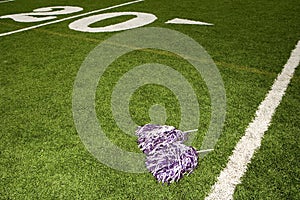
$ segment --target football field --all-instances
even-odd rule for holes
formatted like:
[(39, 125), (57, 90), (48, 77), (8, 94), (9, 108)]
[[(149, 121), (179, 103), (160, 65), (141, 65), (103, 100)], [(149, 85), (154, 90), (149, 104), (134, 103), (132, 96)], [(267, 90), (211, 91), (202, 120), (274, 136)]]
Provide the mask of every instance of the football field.
[[(208, 199), (300, 199), (300, 72), (298, 67), (300, 60), (300, 4), (298, 0), (281, 1), (277, 0), (228, 0), (224, 1), (192, 0), (173, 1), (161, 0), (72, 0), (0, 0), (0, 139), (0, 199)], [(197, 169), (179, 181), (168, 185), (160, 183), (145, 169), (143, 155), (138, 147), (134, 129), (148, 123), (167, 124), (186, 131), (197, 129), (189, 144), (198, 150), (209, 151), (205, 156), (199, 156)]]

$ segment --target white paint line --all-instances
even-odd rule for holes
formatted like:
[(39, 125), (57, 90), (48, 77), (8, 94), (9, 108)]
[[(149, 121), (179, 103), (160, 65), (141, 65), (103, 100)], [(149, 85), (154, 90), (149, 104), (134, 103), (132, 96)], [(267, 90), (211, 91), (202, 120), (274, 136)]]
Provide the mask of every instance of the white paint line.
[(12, 34), (21, 32), (29, 30), (38, 28), (44, 26), (57, 23), (68, 20), (76, 18), (81, 17), (92, 14), (100, 12), (105, 11), (116, 8), (132, 4), (144, 1), (145, 0), (135, 0), (137, 1), (133, 1), (117, 5), (93, 11), (69, 17), (53, 21), (48, 22), (41, 24), (29, 27), (24, 28), (17, 30), (9, 32), (3, 33), (0, 34), (0, 37), (10, 35)]
[(203, 22), (191, 20), (185, 19), (175, 18), (171, 20), (169, 20), (166, 22), (164, 23), (171, 24), (181, 24), (196, 25), (212, 25), (214, 24)]
[(255, 151), (258, 150), (261, 144), (261, 141), (271, 122), (273, 114), (280, 103), (283, 97), (293, 75), (296, 68), (299, 64), (300, 60), (300, 42), (299, 40), (294, 50), (293, 50), (289, 59), (285, 65), (282, 71), (278, 76), (273, 85), (271, 89), (264, 100), (260, 105), (256, 113), (255, 119), (251, 122), (246, 130), (244, 135), (237, 144), (234, 150), (232, 155), (230, 157), (226, 167), (220, 174), (216, 183), (212, 186), (211, 193), (204, 200), (224, 200), (233, 199), (233, 195), (237, 184), (241, 183), (241, 178), (247, 170), (247, 165), (250, 163)]
[(13, 0), (3, 0), (5, 1), (0, 1), (0, 3), (5, 3), (15, 1)]

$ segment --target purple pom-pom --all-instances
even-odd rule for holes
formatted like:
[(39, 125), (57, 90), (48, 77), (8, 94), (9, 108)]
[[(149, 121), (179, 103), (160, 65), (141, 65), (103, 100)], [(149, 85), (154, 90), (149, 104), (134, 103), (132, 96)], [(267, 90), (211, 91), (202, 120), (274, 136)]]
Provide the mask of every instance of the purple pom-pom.
[(187, 146), (183, 143), (186, 139), (186, 133), (176, 129), (172, 126), (163, 126), (150, 124), (146, 124), (146, 125), (137, 129), (136, 134), (138, 136), (138, 140), (139, 148), (147, 155), (146, 162), (146, 166), (149, 171), (155, 176), (158, 181), (165, 183), (171, 183), (177, 181), (185, 175), (190, 173), (196, 168), (198, 160), (198, 154), (196, 150), (192, 147)]
[(190, 147), (178, 142), (174, 142), (157, 151), (153, 151), (150, 155), (147, 156), (146, 161), (146, 166), (149, 171), (155, 176), (158, 181), (165, 183), (171, 183), (177, 181), (185, 175), (190, 173), (196, 168), (198, 161), (198, 155), (196, 151), (193, 147)]
[(181, 130), (177, 130), (172, 126), (168, 126), (164, 125), (164, 126), (149, 124), (147, 124), (142, 127), (139, 127), (136, 132), (136, 134), (138, 137), (138, 144), (140, 149), (147, 155), (148, 155), (153, 151), (155, 151), (159, 149), (167, 144), (170, 144), (177, 141), (182, 142), (186, 141), (186, 134), (180, 131)]

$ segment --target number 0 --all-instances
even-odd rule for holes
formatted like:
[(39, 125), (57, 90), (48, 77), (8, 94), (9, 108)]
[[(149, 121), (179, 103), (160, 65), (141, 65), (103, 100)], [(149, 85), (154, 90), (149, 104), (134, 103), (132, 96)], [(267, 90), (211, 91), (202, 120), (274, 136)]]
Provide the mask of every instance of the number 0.
[[(69, 23), (69, 28), (73, 30), (84, 32), (112, 32), (126, 30), (144, 26), (153, 22), (158, 18), (155, 15), (147, 13), (135, 12), (112, 12), (114, 13), (109, 13), (101, 14), (83, 18), (75, 21), (70, 24)], [(88, 26), (92, 24), (103, 20), (121, 16), (129, 16), (127, 15), (132, 15), (136, 16), (135, 18), (119, 23), (103, 27), (100, 27), (94, 28)]]

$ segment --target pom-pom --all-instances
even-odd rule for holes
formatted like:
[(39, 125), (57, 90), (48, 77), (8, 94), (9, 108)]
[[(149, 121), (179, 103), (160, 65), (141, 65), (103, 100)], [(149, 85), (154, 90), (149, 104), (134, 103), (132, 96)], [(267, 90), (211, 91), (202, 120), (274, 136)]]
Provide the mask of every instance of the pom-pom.
[(157, 151), (153, 151), (150, 155), (147, 156), (146, 161), (146, 166), (149, 171), (155, 176), (158, 181), (165, 183), (171, 183), (177, 181), (185, 175), (190, 173), (196, 168), (198, 160), (198, 155), (196, 151), (193, 147), (190, 147), (178, 142), (174, 142), (174, 143), (166, 145), (165, 148), (161, 148), (161, 149)]
[(139, 147), (147, 156), (145, 164), (148, 170), (155, 176), (157, 180), (163, 183), (171, 183), (177, 181), (185, 175), (190, 173), (196, 168), (198, 160), (198, 154), (196, 150), (192, 147), (187, 146), (183, 143), (186, 139), (186, 133), (176, 129), (172, 126), (147, 124), (146, 125), (137, 129), (136, 134), (138, 137), (138, 143)]
[(175, 127), (171, 126), (165, 126), (167, 125), (162, 126), (150, 124), (147, 124), (142, 127), (139, 127), (136, 132), (136, 134), (138, 137), (138, 145), (141, 150), (147, 155), (149, 155), (152, 151), (156, 151), (161, 148), (168, 144), (170, 144), (177, 141), (180, 142), (184, 142), (186, 138), (186, 134), (180, 131), (181, 130), (176, 130)]

